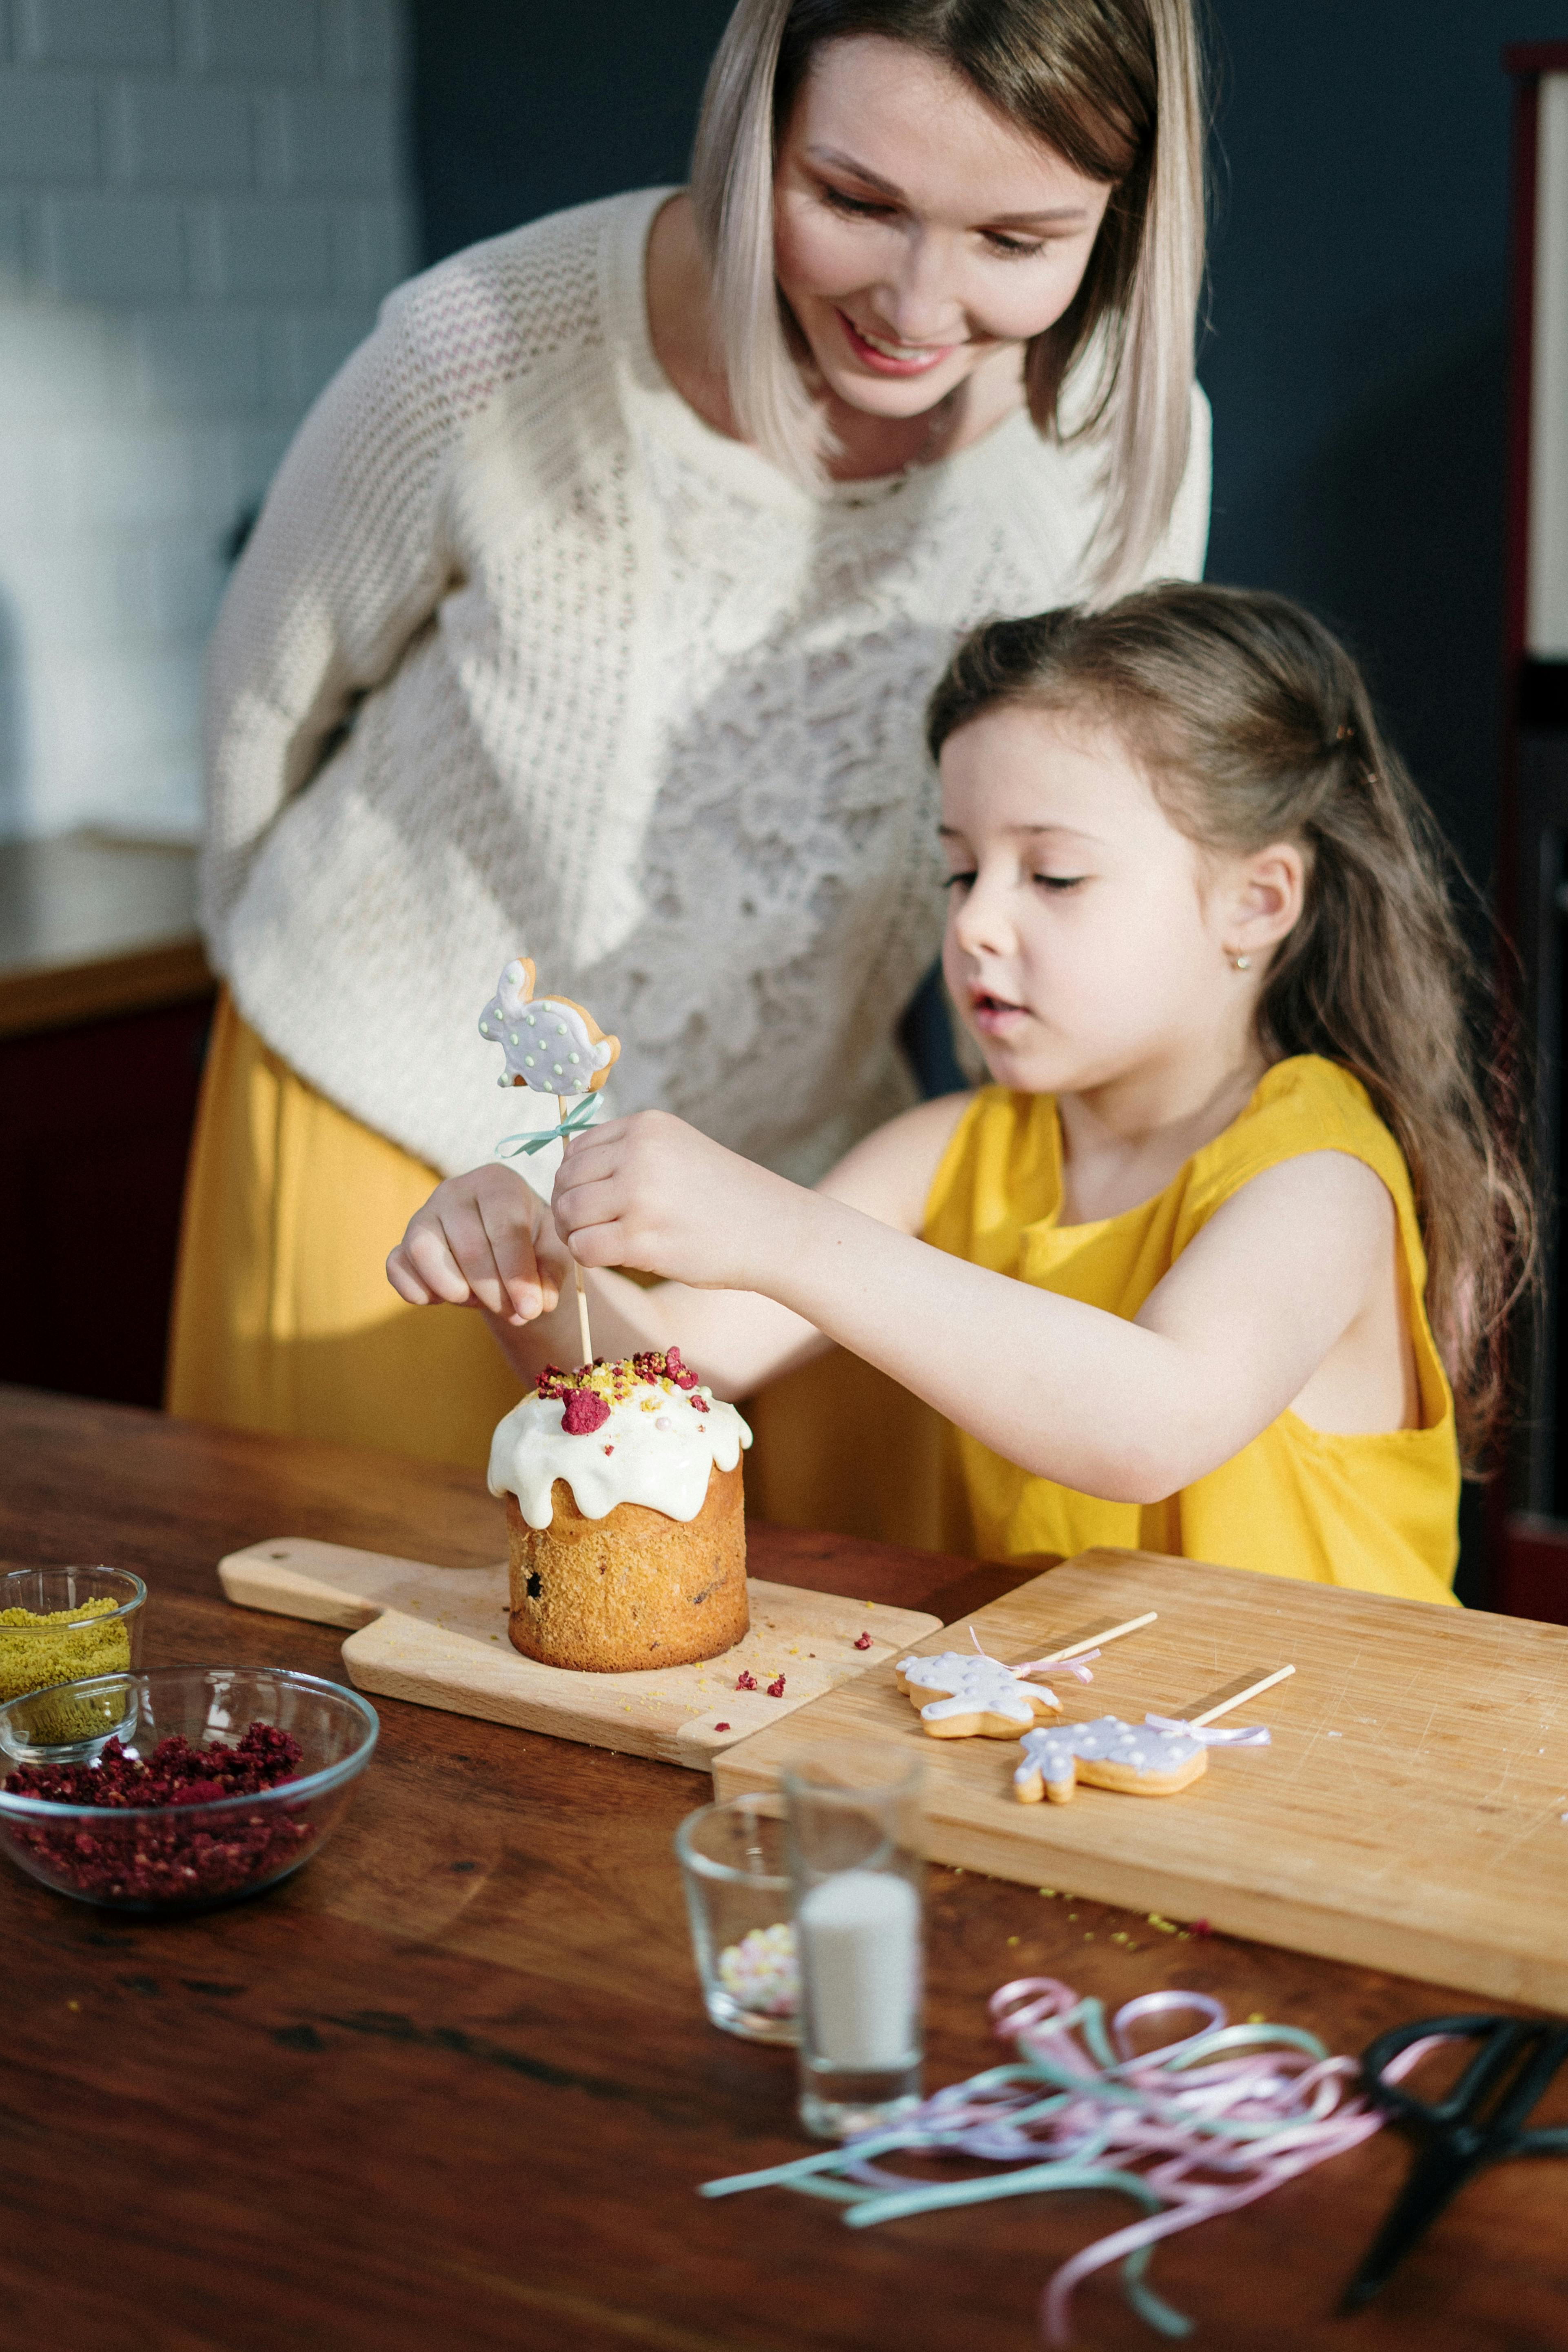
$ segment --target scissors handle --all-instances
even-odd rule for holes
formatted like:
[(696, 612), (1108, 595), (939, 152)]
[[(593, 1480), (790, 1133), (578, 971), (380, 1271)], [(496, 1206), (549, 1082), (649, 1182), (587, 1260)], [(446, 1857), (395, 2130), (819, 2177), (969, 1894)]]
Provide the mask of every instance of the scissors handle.
[(1507, 2143), (1497, 2149), (1499, 2155), (1568, 2152), (1568, 2125), (1524, 2129), (1527, 2119), (1546, 2093), (1568, 2054), (1568, 2028), (1540, 2029), (1540, 2041), (1531, 2060), (1523, 2067), (1490, 2119), (1489, 2136)]
[[(1446, 2136), (1459, 2154), (1473, 2144), (1478, 2158), (1493, 2161), (1517, 2152), (1548, 2153), (1568, 2148), (1568, 2126), (1526, 2132), (1522, 2126), (1568, 2055), (1568, 2027), (1480, 2013), (1422, 2021), (1391, 2030), (1370, 2043), (1361, 2063), (1369, 2095), (1396, 2116)], [(1389, 2065), (1417, 2041), (1440, 2037), (1472, 2040), (1482, 2045), (1445, 2099), (1426, 2101), (1385, 2077)], [(1485, 2110), (1489, 2095), (1501, 2085), (1501, 2095), (1489, 2113)]]
[[(1415, 2022), (1376, 2038), (1363, 2057), (1363, 2073), (1369, 2093), (1392, 2114), (1421, 2127), (1430, 2137), (1345, 2293), (1341, 2308), (1352, 2312), (1368, 2303), (1476, 2169), (1511, 2156), (1568, 2153), (1568, 2126), (1529, 2130), (1522, 2126), (1568, 2055), (1568, 2027), (1475, 2013)], [(1416, 2042), (1438, 2036), (1471, 2040), (1481, 2044), (1446, 2099), (1427, 2103), (1386, 2079), (1385, 2069)]]

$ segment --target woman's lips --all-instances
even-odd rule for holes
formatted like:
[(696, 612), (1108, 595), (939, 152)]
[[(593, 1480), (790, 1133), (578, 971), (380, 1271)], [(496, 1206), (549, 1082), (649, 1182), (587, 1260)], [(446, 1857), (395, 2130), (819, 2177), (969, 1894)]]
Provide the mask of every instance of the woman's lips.
[(875, 344), (863, 334), (842, 310), (837, 312), (856, 359), (874, 372), (891, 376), (909, 377), (925, 374), (946, 360), (957, 345), (900, 347), (897, 355), (892, 349), (880, 348), (881, 338)]

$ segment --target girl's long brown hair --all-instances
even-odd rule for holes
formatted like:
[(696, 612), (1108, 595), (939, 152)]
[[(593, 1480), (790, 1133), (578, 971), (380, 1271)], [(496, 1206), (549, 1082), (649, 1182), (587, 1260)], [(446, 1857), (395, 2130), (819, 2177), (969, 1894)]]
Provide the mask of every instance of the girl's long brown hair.
[(1000, 703), (1086, 709), (1112, 727), (1139, 756), (1170, 819), (1200, 845), (1245, 857), (1275, 841), (1293, 841), (1306, 853), (1307, 884), (1302, 917), (1276, 951), (1258, 1006), (1260, 1047), (1270, 1059), (1315, 1053), (1352, 1072), (1395, 1137), (1411, 1171), (1428, 1261), (1426, 1309), (1453, 1387), (1466, 1459), (1478, 1461), (1504, 1400), (1503, 1325), (1536, 1270), (1535, 1209), (1526, 1165), (1525, 1122), (1492, 992), (1468, 945), (1454, 908), (1455, 863), (1422, 796), (1381, 732), (1358, 667), (1328, 630), (1285, 597), (1172, 582), (1130, 595), (1098, 614), (1076, 607), (982, 626), (961, 645), (930, 703), (927, 738), (934, 758), (954, 730)]

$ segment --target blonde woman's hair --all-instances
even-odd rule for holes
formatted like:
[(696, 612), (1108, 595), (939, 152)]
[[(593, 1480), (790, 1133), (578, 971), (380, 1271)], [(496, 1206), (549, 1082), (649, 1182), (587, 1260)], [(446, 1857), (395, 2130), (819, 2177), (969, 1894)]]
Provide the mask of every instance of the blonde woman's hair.
[(1299, 844), (1308, 870), (1302, 916), (1274, 953), (1258, 1005), (1258, 1043), (1268, 1059), (1321, 1055), (1353, 1073), (1398, 1142), (1411, 1172), (1428, 1262), (1426, 1305), (1454, 1391), (1466, 1459), (1478, 1462), (1504, 1401), (1504, 1326), (1512, 1306), (1535, 1283), (1536, 1224), (1524, 1117), (1494, 993), (1468, 948), (1454, 908), (1452, 856), (1422, 796), (1381, 732), (1357, 665), (1322, 625), (1282, 596), (1173, 582), (1141, 592), (1095, 614), (1079, 606), (984, 626), (962, 643), (928, 707), (928, 740), (934, 757), (953, 730), (1001, 704), (1083, 710), (1109, 725), (1139, 757), (1171, 822), (1204, 847), (1244, 857), (1279, 840)]
[[(693, 155), (691, 194), (712, 281), (716, 330), (740, 430), (792, 477), (813, 487), (824, 482), (832, 442), (792, 357), (774, 267), (773, 174), (775, 150), (816, 52), (832, 40), (873, 35), (910, 44), (964, 79), (991, 108), (1089, 177), (1113, 185), (1110, 202), (1079, 292), (1061, 319), (1027, 346), (1026, 396), (1036, 427), (1047, 438), (1100, 437), (1105, 445), (1105, 509), (1089, 551), (1094, 595), (1108, 598), (1140, 580), (1168, 524), (1187, 460), (1191, 424), (1194, 331), (1204, 259), (1204, 103), (1193, 0), (739, 0), (710, 68)], [(1085, 381), (1073, 386), (1071, 426), (1061, 418), (1063, 383), (1080, 362)]]

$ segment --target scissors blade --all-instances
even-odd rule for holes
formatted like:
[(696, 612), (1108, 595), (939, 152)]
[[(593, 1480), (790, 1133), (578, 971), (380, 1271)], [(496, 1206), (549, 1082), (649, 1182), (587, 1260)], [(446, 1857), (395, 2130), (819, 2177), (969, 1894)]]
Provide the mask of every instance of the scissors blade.
[(1397, 2266), (1485, 2158), (1474, 2147), (1460, 2150), (1447, 2143), (1436, 2143), (1421, 2154), (1342, 2297), (1340, 2309), (1347, 2314), (1363, 2307), (1378, 2293)]

